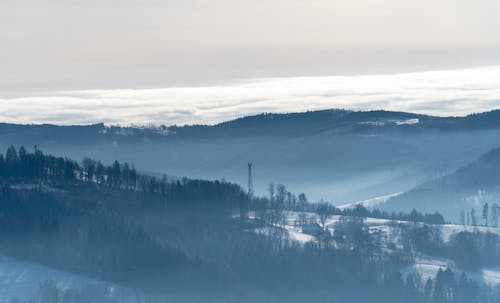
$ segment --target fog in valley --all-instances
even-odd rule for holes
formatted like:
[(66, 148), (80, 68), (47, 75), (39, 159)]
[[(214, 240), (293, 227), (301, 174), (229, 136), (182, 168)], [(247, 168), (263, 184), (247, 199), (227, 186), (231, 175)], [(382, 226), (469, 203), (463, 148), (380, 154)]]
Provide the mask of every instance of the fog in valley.
[(500, 30), (500, 1), (496, 0), (272, 0), (70, 0), (4, 0), (0, 2), (0, 303), (456, 303), (500, 303)]
[(1, 203), (0, 298), (7, 302), (109, 302), (302, 302), (306, 301), (329, 302), (345, 301), (354, 302), (497, 302), (500, 241), (497, 170), (500, 158), (497, 145), (500, 127), (497, 111), (462, 117), (445, 118), (398, 112), (328, 110), (290, 114), (269, 114), (248, 117), (211, 126), (112, 127), (103, 125), (71, 126), (3, 124), (0, 128), (0, 141), (4, 151), (0, 157)]

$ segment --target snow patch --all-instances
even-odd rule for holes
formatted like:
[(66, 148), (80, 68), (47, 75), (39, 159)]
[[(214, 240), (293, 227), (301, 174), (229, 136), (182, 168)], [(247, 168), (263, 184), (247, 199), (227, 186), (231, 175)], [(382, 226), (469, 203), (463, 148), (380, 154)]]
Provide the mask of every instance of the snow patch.
[(367, 208), (372, 208), (380, 205), (381, 204), (385, 203), (390, 199), (400, 195), (404, 193), (402, 192), (398, 192), (396, 193), (390, 194), (369, 199), (350, 203), (342, 205), (336, 207), (342, 210), (343, 209), (353, 208), (357, 206), (357, 205), (361, 205)]
[(382, 127), (388, 125), (394, 125), (398, 126), (405, 125), (412, 125), (417, 124), (420, 122), (418, 118), (412, 118), (408, 119), (395, 119), (381, 120), (369, 121), (361, 122), (358, 124), (371, 126)]

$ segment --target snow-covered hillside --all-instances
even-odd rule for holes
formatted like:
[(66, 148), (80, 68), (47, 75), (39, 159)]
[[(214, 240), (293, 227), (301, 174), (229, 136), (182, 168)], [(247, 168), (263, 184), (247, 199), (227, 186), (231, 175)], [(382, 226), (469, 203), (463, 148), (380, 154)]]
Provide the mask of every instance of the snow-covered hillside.
[(337, 206), (337, 208), (342, 209), (353, 208), (357, 206), (357, 205), (361, 205), (366, 208), (372, 208), (380, 205), (381, 204), (385, 203), (390, 199), (397, 196), (401, 195), (403, 192), (398, 192), (396, 193), (390, 194), (377, 197), (364, 200), (350, 203)]
[(135, 298), (140, 296), (129, 289), (88, 277), (77, 275), (45, 266), (4, 256), (0, 256), (0, 302), (8, 302), (12, 300), (31, 300), (36, 299), (40, 291), (41, 286), (45, 283), (50, 283), (56, 286), (62, 292), (72, 290), (93, 289), (97, 289), (110, 299), (114, 299), (120, 302), (130, 302)]
[[(464, 271), (458, 268), (452, 260), (428, 256), (421, 254), (415, 258), (415, 263), (400, 270), (404, 276), (413, 273), (417, 273), (421, 278), (423, 284), (429, 278), (434, 278), (439, 269), (445, 270), (446, 268), (450, 268), (459, 273), (464, 272), (470, 278), (480, 283), (495, 286), (500, 286), (500, 268), (483, 268), (477, 271)], [(308, 212), (302, 212), (290, 211), (285, 214), (284, 224), (277, 224), (270, 226), (257, 228), (254, 231), (262, 234), (271, 235), (275, 232), (284, 232), (288, 233), (289, 239), (297, 242), (303, 245), (311, 241), (316, 242), (317, 238), (306, 231), (296, 223), (302, 219), (307, 218), (307, 224), (319, 224), (319, 219), (317, 214)], [(400, 237), (401, 227), (410, 225), (415, 226), (422, 226), (425, 224), (406, 221), (374, 218), (365, 218), (364, 222), (368, 227), (371, 234), (377, 233), (379, 240), (384, 242), (381, 246), (388, 247), (391, 243), (398, 246), (400, 242)], [(471, 226), (454, 224), (428, 225), (438, 229), (444, 242), (449, 242), (452, 236), (457, 234), (462, 231), (473, 232), (500, 234), (500, 228), (481, 226)], [(341, 216), (334, 215), (328, 218), (325, 223), (326, 228), (334, 235), (335, 230), (335, 225), (340, 222)]]
[(436, 275), (439, 269), (444, 270), (450, 268), (460, 273), (464, 272), (468, 277), (477, 282), (490, 285), (491, 286), (496, 286), (500, 285), (500, 268), (484, 268), (478, 271), (463, 271), (457, 268), (454, 263), (446, 259), (432, 258), (418, 258), (414, 264), (403, 269), (401, 273), (405, 276), (414, 273), (418, 273), (423, 283), (429, 278), (433, 279)]

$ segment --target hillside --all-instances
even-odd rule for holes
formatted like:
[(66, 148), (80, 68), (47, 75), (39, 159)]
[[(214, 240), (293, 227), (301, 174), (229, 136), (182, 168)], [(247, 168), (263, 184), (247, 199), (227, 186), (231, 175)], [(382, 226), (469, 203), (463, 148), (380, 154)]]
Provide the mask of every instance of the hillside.
[[(500, 233), (497, 228), (479, 228), (444, 224), (444, 218), (438, 213), (388, 213), (361, 207), (339, 209), (327, 203), (310, 203), (302, 196), (298, 199), (282, 185), (278, 186), (274, 196), (249, 196), (238, 186), (229, 182), (186, 179), (176, 180), (143, 174), (132, 165), (115, 161), (110, 166), (88, 158), (81, 162), (47, 154), (38, 149), (31, 151), (21, 148), (10, 147), (0, 158), (0, 263), (0, 273), (10, 276), (0, 280), (0, 287), (9, 287), (4, 299), (15, 297), (42, 303), (124, 302), (119, 297), (124, 296), (132, 302), (225, 302), (237, 298), (236, 302), (331, 302), (332, 296), (344, 302), (372, 302), (376, 303), (421, 302), (439, 298), (439, 292), (427, 292), (426, 288), (446, 286), (457, 300), (472, 302), (480, 295), (492, 300), (498, 296), (495, 268), (499, 266)], [(41, 282), (40, 295), (34, 291), (18, 294), (37, 281)], [(14, 270), (12, 266), (25, 270), (26, 276)], [(86, 288), (85, 283), (96, 283), (97, 287)], [(47, 278), (56, 281), (43, 281), (42, 271)], [(141, 294), (137, 298), (126, 294)]]
[(498, 145), (500, 141), (500, 112), (496, 111), (463, 117), (435, 117), (408, 113), (380, 111), (358, 112), (342, 110), (326, 110), (312, 112), (281, 114), (264, 114), (242, 118), (211, 126), (176, 126), (152, 128), (126, 127), (107, 127), (101, 124), (86, 126), (22, 125), (0, 124), (0, 149), (12, 145), (37, 146), (48, 152), (81, 160), (88, 156), (109, 164), (116, 159), (133, 163), (145, 171), (156, 173), (165, 172), (171, 176), (211, 179), (225, 179), (242, 185), (246, 184), (246, 162), (254, 162), (254, 182), (257, 193), (264, 194), (270, 182), (286, 184), (296, 192), (306, 192), (311, 199), (318, 200), (322, 198), (341, 204), (405, 191), (424, 181), (450, 172), (472, 161), (479, 155)]
[(470, 164), (462, 167), (450, 174), (422, 184), (407, 192), (389, 199), (386, 203), (379, 205), (382, 209), (388, 209), (406, 211), (416, 208), (422, 211), (438, 211), (443, 214), (449, 219), (458, 222), (460, 211), (468, 212), (471, 208), (475, 208), (479, 218), (481, 214), (483, 204), (487, 203), (491, 204), (500, 202), (498, 198), (500, 191), (500, 148), (495, 148), (482, 156), (477, 160)]

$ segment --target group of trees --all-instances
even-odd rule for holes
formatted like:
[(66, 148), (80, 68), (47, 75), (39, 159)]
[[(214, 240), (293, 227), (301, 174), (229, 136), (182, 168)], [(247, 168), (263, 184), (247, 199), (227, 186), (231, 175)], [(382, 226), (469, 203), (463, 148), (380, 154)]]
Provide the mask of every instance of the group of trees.
[(322, 200), (315, 203), (309, 202), (305, 194), (301, 193), (297, 196), (287, 190), (284, 184), (275, 185), (271, 182), (268, 187), (269, 191), (269, 197), (254, 197), (250, 202), (250, 209), (254, 210), (262, 221), (274, 225), (285, 225), (286, 217), (286, 211), (308, 212), (317, 214), (321, 225), (324, 229), (324, 223), (332, 215), (368, 218), (367, 217), (392, 220), (397, 220), (413, 222), (420, 222), (430, 224), (445, 224), (444, 218), (439, 212), (431, 213), (421, 213), (414, 209), (410, 213), (398, 212), (388, 212), (377, 209), (369, 210), (361, 204), (357, 204), (352, 207), (340, 209), (336, 207), (332, 204)]
[(458, 279), (453, 271), (449, 268), (444, 270), (440, 268), (438, 271), (434, 280), (430, 278), (427, 280), (424, 286), (424, 295), (428, 300), (429, 302), (442, 303), (456, 302), (459, 303), (476, 302), (482, 299), (480, 296), (480, 289), (476, 282), (469, 279), (465, 273), (462, 273)]
[(35, 147), (33, 152), (28, 152), (24, 147), (20, 147), (18, 151), (14, 146), (10, 146), (6, 151), (5, 156), (0, 153), (0, 177), (4, 179), (3, 181), (16, 181), (20, 180), (27, 181), (37, 180), (46, 182), (61, 183), (72, 183), (76, 181), (91, 181), (100, 184), (106, 184), (110, 186), (121, 186), (123, 181), (128, 181), (124, 185), (131, 188), (134, 183), (134, 188), (140, 176), (132, 165), (131, 169), (128, 164), (121, 165), (116, 161), (110, 166), (105, 166), (100, 162), (89, 159), (85, 159), (81, 165), (75, 161), (65, 158), (45, 154), (39, 149)]
[(275, 186), (274, 183), (270, 183), (268, 188), (269, 192), (269, 207), (275, 209), (283, 209), (306, 210), (308, 202), (305, 193), (300, 193), (297, 197), (292, 193), (286, 189), (285, 185), (279, 184)]
[(401, 225), (401, 241), (405, 251), (412, 254), (424, 254), (429, 256), (453, 260), (459, 268), (475, 271), (486, 266), (495, 267), (500, 266), (500, 237), (498, 234), (475, 231), (474, 232), (462, 231), (453, 234), (447, 242), (443, 239), (441, 231), (436, 227), (427, 225), (421, 226), (415, 226)]
[(339, 209), (328, 203), (319, 203), (316, 208), (320, 213), (327, 213), (333, 215), (376, 218), (380, 219), (395, 220), (413, 222), (420, 222), (430, 224), (445, 224), (444, 218), (439, 212), (431, 213), (422, 213), (414, 209), (409, 213), (399, 212), (388, 212), (377, 209), (369, 210), (361, 204), (356, 204), (354, 207), (350, 208)]
[[(488, 226), (497, 227), (499, 226), (500, 210), (500, 206), (496, 203), (488, 204), (490, 203), (483, 203), (481, 210), (481, 217), (483, 221), (483, 226)], [(475, 208), (472, 208), (466, 213), (463, 209), (460, 213), (460, 224), (465, 225), (470, 225), (475, 226), (480, 225), (477, 216)]]
[(139, 173), (134, 166), (127, 163), (122, 163), (115, 161), (110, 165), (105, 165), (98, 161), (86, 158), (81, 164), (70, 159), (45, 154), (39, 149), (35, 147), (33, 152), (28, 152), (23, 146), (17, 150), (13, 145), (7, 149), (5, 156), (0, 153), (0, 183), (5, 185), (23, 183), (45, 184), (64, 187), (81, 184), (88, 184), (100, 187), (121, 190), (126, 190), (162, 196), (166, 202), (175, 205), (180, 203), (195, 204), (202, 204), (206, 201), (211, 201), (210, 207), (238, 208), (240, 200), (245, 198), (245, 194), (238, 185), (219, 181), (194, 180), (185, 178), (181, 179), (168, 179), (166, 175), (159, 177)]
[[(393, 296), (397, 298), (402, 302), (419, 303), (457, 303), (480, 302), (491, 302), (488, 297), (481, 294), (482, 290), (478, 284), (467, 277), (466, 273), (457, 274), (449, 268), (444, 269), (439, 268), (435, 276), (427, 278), (424, 282), (419, 274), (415, 273), (411, 273), (405, 276), (398, 272), (393, 272), (387, 275), (384, 282), (394, 291)], [(488, 292), (495, 292), (488, 289)]]
[(0, 178), (10, 180), (29, 179), (52, 180), (55, 182), (62, 182), (67, 183), (75, 181), (77, 176), (76, 174), (80, 167), (76, 162), (60, 157), (56, 157), (42, 153), (39, 149), (35, 147), (34, 152), (28, 152), (24, 147), (20, 147), (18, 151), (14, 146), (10, 146), (6, 151), (5, 156), (0, 153)]

